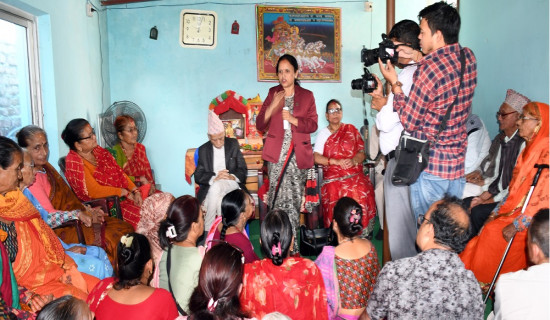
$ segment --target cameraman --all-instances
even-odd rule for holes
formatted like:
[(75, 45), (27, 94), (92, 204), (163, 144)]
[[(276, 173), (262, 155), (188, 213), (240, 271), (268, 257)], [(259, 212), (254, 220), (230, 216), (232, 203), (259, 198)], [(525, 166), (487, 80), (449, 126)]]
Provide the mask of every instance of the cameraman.
[[(467, 137), (466, 120), (471, 110), (472, 99), (477, 82), (477, 68), (475, 56), (470, 49), (461, 47), (458, 43), (460, 24), (460, 17), (457, 10), (445, 2), (439, 2), (422, 9), (419, 14), (421, 31), (419, 36), (421, 49), (425, 55), (418, 63), (409, 96), (405, 95), (395, 70), (391, 63), (384, 64), (379, 60), (380, 69), (386, 81), (390, 83), (394, 97), (393, 108), (399, 115), (403, 127), (414, 138), (431, 141), (428, 166), (410, 187), (411, 205), (416, 218), (427, 211), (431, 203), (440, 200), (446, 194), (461, 197), (465, 184), (464, 171), (465, 153)], [(446, 129), (441, 132), (437, 141), (434, 140), (444, 115), (455, 99), (458, 91), (458, 97), (448, 120)], [(464, 53), (465, 64), (462, 85), (460, 81), (461, 62), (460, 61), (461, 49)]]
[[(384, 192), (386, 219), (389, 237), (389, 243), (392, 260), (395, 260), (416, 255), (415, 241), (417, 228), (410, 204), (409, 186), (394, 186), (390, 180), (396, 164), (395, 155), (395, 150), (398, 145), (401, 133), (403, 129), (398, 113), (393, 110), (393, 101), (394, 95), (390, 92), (388, 96), (384, 98), (382, 86), (379, 79), (375, 76), (378, 85), (376, 90), (368, 94), (372, 96), (371, 108), (379, 111), (376, 116), (376, 125), (379, 131), (379, 143), (381, 152), (386, 156), (387, 163), (384, 178)], [(398, 80), (403, 84), (402, 89), (405, 95), (409, 94), (413, 81), (413, 76), (417, 67), (416, 63), (422, 58), (419, 39), (420, 29), (416, 22), (409, 20), (402, 20), (393, 26), (388, 37), (396, 46), (396, 51), (398, 55), (398, 65), (402, 70), (398, 76)]]

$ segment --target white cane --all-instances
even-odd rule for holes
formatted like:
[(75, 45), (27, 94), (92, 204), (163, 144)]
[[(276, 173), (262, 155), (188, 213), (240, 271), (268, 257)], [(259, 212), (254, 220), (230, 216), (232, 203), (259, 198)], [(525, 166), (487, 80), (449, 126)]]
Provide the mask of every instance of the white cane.
[[(544, 168), (548, 169), (550, 165), (546, 164), (535, 164), (534, 167), (537, 168), (537, 172), (534, 178), (527, 196), (521, 211), (522, 215), (524, 213), (529, 202), (535, 187), (537, 184), (541, 173)], [(497, 279), (504, 262), (508, 253), (512, 243), (515, 237), (515, 234), (509, 241), (506, 248), (502, 258), (486, 295), (483, 302), (485, 304), (489, 297)]]

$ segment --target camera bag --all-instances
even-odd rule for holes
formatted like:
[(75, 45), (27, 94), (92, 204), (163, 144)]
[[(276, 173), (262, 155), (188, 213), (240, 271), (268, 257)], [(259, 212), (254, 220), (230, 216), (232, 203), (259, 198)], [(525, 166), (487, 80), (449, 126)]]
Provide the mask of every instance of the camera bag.
[[(426, 140), (418, 139), (411, 136), (403, 130), (395, 154), (396, 162), (396, 166), (392, 175), (392, 184), (398, 186), (408, 186), (415, 183), (421, 173), (428, 165), (431, 140)], [(437, 133), (434, 139), (434, 143), (438, 141), (440, 133), (445, 129), (452, 110), (457, 101), (458, 95), (462, 84), (465, 62), (464, 51), (461, 50), (460, 55), (461, 69), (460, 73), (459, 88), (453, 102), (449, 107), (441, 122)]]

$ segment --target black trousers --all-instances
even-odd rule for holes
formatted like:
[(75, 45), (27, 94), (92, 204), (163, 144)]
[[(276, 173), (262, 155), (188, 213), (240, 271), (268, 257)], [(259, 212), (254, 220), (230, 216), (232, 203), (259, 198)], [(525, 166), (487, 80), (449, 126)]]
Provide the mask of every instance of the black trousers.
[[(470, 214), (470, 220), (472, 225), (473, 233), (476, 236), (485, 223), (489, 216), (493, 210), (498, 204), (498, 202), (493, 203), (485, 204), (481, 204), (472, 208)], [(471, 202), (474, 197), (468, 197), (463, 200), (466, 208), (468, 208)]]

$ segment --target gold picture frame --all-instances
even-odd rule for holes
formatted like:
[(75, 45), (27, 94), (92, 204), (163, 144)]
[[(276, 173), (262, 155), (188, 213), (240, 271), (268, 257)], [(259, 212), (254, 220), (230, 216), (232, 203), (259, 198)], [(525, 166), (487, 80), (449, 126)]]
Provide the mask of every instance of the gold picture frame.
[(324, 7), (297, 7), (256, 5), (257, 31), (257, 59), (258, 81), (278, 81), (277, 74), (275, 68), (278, 58), (284, 54), (291, 54), (297, 59), (300, 67), (300, 80), (337, 82), (341, 82), (341, 9)]

